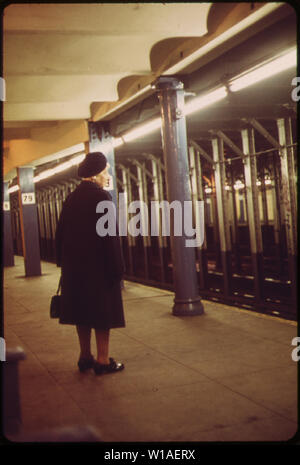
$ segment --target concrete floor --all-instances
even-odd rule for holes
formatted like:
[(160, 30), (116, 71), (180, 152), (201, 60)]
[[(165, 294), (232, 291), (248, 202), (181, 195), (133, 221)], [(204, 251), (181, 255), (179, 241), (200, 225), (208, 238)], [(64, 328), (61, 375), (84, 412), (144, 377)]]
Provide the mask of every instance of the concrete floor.
[(294, 436), (297, 429), (297, 363), (291, 359), (292, 340), (297, 334), (297, 324), (204, 300), (205, 315), (196, 317), (174, 317), (171, 312), (173, 296), (170, 292), (126, 282), (123, 295), (127, 328), (111, 330), (111, 356), (125, 363), (125, 370), (121, 373), (96, 377), (92, 371), (82, 374), (77, 370), (78, 346), (75, 327), (59, 325), (57, 321), (49, 319), (49, 305), (51, 297), (56, 291), (59, 269), (53, 264), (42, 262), (42, 277), (24, 278), (24, 266), (22, 257), (15, 257), (15, 266), (4, 270), (4, 295), (5, 337), (7, 348), (21, 346), (28, 357), (19, 363), (21, 404), (23, 424), (20, 436), (11, 438), (22, 442), (22, 435), (50, 431), (55, 428), (90, 425), (104, 442), (229, 441), (285, 441)]

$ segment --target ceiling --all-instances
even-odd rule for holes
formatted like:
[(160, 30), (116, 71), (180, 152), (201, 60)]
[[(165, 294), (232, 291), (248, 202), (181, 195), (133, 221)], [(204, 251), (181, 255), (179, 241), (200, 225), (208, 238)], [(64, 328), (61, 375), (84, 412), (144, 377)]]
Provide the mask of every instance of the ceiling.
[(92, 102), (118, 101), (118, 84), (123, 78), (133, 75), (146, 75), (152, 73), (150, 55), (152, 47), (158, 42), (170, 37), (201, 36), (207, 32), (207, 17), (211, 4), (207, 3), (171, 4), (103, 4), (29, 4), (9, 5), (4, 12), (4, 70), (7, 81), (7, 103), (4, 110), (5, 122), (15, 121), (87, 119), (91, 117), (90, 106)]
[[(269, 25), (291, 14), (292, 8), (286, 4), (276, 3), (183, 3), (176, 3), (11, 4), (4, 9), (3, 68), (6, 85), (6, 99), (3, 112), (4, 128), (4, 174), (9, 178), (14, 176), (16, 166), (32, 163), (50, 156), (56, 157), (59, 151), (88, 140), (88, 121), (109, 121), (112, 131), (116, 133), (135, 124), (142, 104), (144, 118), (157, 111), (151, 85), (162, 74), (180, 75), (194, 91), (203, 88), (203, 76), (214, 84), (226, 70), (230, 70), (233, 63), (237, 71), (247, 64), (251, 50), (247, 50), (243, 59), (236, 58), (222, 62), (217, 58), (228, 53), (248, 38), (255, 37)], [(192, 120), (191, 125), (197, 127), (197, 120)], [(264, 50), (262, 42), (259, 49)]]

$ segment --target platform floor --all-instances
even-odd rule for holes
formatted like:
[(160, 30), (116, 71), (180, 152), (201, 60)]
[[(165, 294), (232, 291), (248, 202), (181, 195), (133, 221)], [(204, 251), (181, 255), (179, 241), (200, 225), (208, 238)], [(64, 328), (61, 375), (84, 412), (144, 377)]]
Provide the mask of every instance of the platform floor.
[(19, 363), (22, 416), (22, 435), (64, 427), (89, 425), (97, 431), (103, 442), (260, 441), (285, 441), (293, 437), (297, 429), (297, 363), (291, 359), (292, 340), (297, 334), (297, 324), (204, 300), (205, 315), (193, 317), (176, 317), (171, 314), (173, 296), (170, 292), (125, 281), (123, 296), (127, 328), (111, 330), (111, 356), (125, 363), (125, 371), (96, 378), (92, 371), (81, 375), (77, 369), (78, 345), (75, 327), (60, 325), (49, 317), (49, 302), (57, 287), (59, 269), (54, 265), (42, 261), (42, 277), (25, 278), (23, 258), (16, 256), (14, 267), (4, 269), (4, 296), (5, 340), (8, 348), (21, 346), (28, 357)]

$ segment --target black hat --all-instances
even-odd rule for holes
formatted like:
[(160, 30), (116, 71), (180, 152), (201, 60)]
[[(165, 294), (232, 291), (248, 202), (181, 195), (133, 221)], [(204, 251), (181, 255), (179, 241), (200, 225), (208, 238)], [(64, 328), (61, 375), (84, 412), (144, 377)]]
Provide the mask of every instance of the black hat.
[(107, 160), (104, 154), (100, 152), (91, 152), (86, 155), (86, 156), (84, 160), (79, 164), (78, 171), (78, 176), (83, 178), (87, 178), (98, 174), (105, 169), (105, 168), (107, 164)]

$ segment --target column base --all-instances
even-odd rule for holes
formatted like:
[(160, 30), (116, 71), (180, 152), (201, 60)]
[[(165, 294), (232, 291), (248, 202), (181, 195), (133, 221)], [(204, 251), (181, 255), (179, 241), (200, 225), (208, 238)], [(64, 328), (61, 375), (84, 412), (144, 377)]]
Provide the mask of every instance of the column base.
[(194, 299), (180, 300), (174, 299), (174, 303), (173, 310), (172, 312), (174, 316), (191, 316), (200, 315), (204, 313), (204, 308), (200, 297)]

